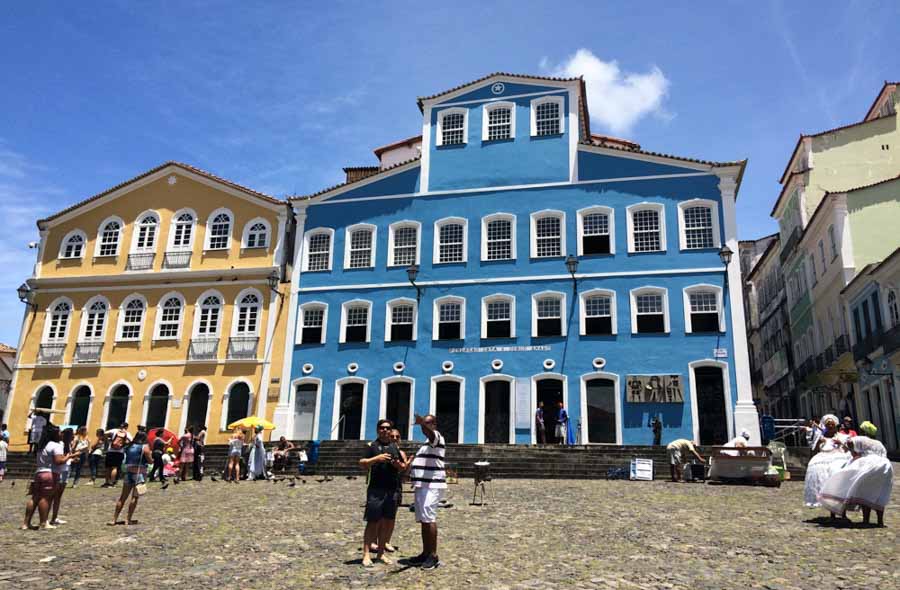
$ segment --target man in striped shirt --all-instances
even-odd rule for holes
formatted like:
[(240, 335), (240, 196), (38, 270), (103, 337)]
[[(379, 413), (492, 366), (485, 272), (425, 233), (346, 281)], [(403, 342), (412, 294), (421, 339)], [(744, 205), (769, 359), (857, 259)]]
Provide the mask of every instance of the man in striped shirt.
[(436, 429), (436, 417), (430, 414), (423, 417), (416, 414), (415, 421), (420, 427), (427, 440), (418, 450), (412, 462), (411, 481), (415, 490), (415, 507), (416, 519), (421, 525), (423, 552), (418, 556), (410, 559), (410, 563), (429, 570), (442, 566), (437, 554), (438, 527), (436, 521), (438, 505), (446, 488), (446, 477), (444, 466), (445, 443), (443, 437)]

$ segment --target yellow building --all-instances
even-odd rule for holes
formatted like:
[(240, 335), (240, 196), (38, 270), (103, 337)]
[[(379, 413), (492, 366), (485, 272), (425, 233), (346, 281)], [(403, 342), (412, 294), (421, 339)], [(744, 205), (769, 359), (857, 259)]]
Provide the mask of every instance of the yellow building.
[[(8, 414), (14, 449), (26, 442), (29, 410), (37, 405), (61, 411), (52, 422), (88, 426), (90, 432), (128, 422), (132, 430), (138, 425), (164, 426), (180, 434), (188, 424), (208, 426), (208, 442), (225, 442), (228, 422), (248, 415), (263, 414), (272, 419), (282, 365), (287, 314), (282, 285), (290, 258), (288, 204), (184, 164), (169, 162), (38, 222), (41, 238), (33, 277), (28, 280), (30, 308), (24, 319)], [(270, 386), (276, 393), (272, 404), (267, 403)]]

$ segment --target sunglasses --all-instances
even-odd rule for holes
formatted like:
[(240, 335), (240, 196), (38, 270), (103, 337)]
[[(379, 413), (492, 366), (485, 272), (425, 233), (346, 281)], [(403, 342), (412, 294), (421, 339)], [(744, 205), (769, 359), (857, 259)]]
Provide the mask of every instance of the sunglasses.
[(389, 430), (392, 428), (389, 426), (380, 426), (379, 425), (378, 430)]

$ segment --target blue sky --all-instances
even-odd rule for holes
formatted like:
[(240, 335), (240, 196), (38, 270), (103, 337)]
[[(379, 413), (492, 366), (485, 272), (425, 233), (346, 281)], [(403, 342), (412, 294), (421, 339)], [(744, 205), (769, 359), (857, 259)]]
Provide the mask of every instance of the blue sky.
[(900, 22), (900, 4), (892, 2), (642, 2), (629, 7), (613, 2), (458, 2), (434, 4), (419, 2), (108, 2), (83, 5), (35, 1), (5, 4), (0, 22), (0, 215), (8, 228), (0, 238), (0, 340), (15, 344), (22, 312), (13, 290), (30, 273), (34, 255), (26, 243), (37, 238), (35, 219), (118, 183), (167, 160), (180, 160), (277, 196), (309, 193), (342, 180), (342, 166), (375, 164), (372, 148), (420, 132), (421, 120), (414, 100), (496, 71), (543, 74), (587, 70), (593, 130), (628, 137), (650, 150), (715, 160), (750, 159), (738, 202), (740, 237), (746, 240), (775, 230), (768, 215), (779, 187), (777, 180), (800, 132), (814, 132), (861, 119), (885, 79), (900, 80), (895, 23)]

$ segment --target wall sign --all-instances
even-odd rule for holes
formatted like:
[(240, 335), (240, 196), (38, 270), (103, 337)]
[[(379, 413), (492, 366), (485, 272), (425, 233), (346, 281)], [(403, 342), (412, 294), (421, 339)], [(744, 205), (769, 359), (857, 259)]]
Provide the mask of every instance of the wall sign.
[(727, 358), (728, 356), (728, 352), (727, 348), (717, 348), (713, 349), (713, 357), (716, 358)]
[(472, 353), (495, 352), (520, 352), (543, 351), (550, 351), (551, 347), (548, 345), (537, 345), (535, 346), (527, 345), (525, 346), (499, 346), (477, 347), (472, 347), (450, 348), (449, 352), (453, 354), (460, 353)]
[(520, 429), (530, 429), (532, 419), (531, 396), (531, 379), (527, 378), (517, 378), (515, 382), (515, 428)]
[(671, 375), (629, 375), (626, 382), (627, 386), (627, 402), (632, 403), (684, 403), (681, 375), (673, 374)]

